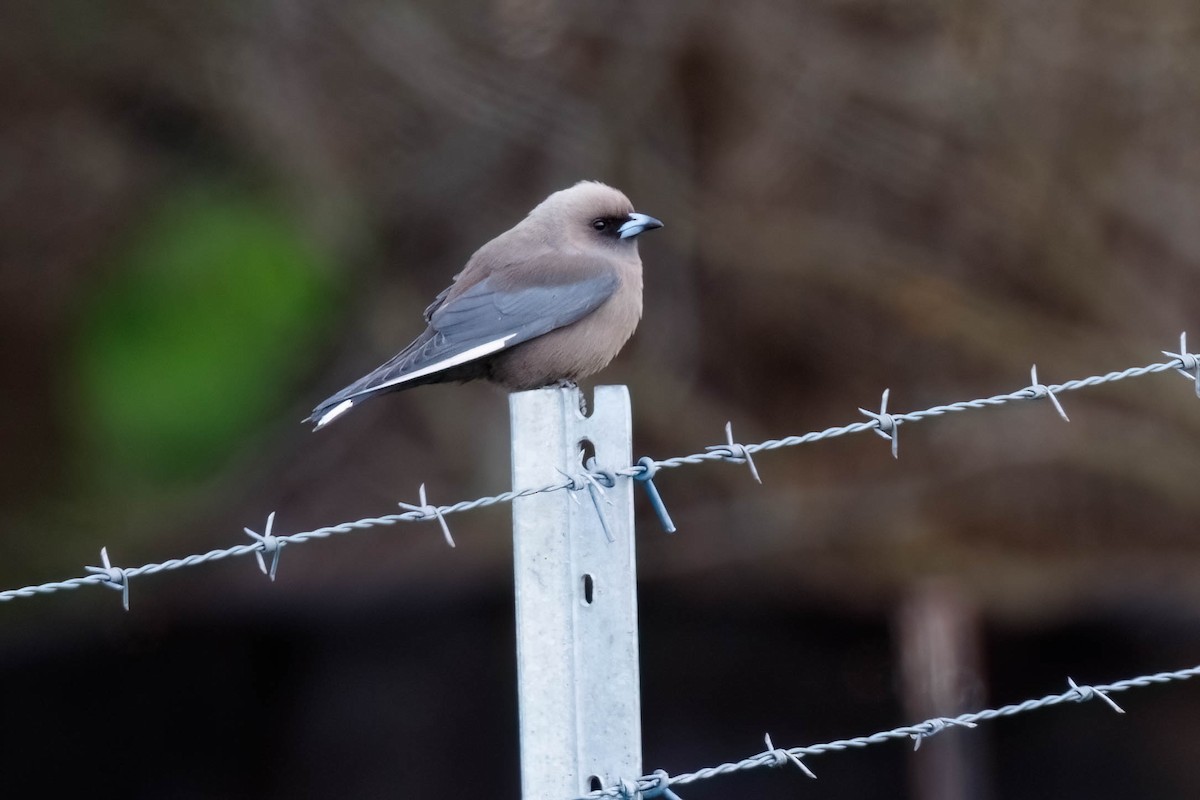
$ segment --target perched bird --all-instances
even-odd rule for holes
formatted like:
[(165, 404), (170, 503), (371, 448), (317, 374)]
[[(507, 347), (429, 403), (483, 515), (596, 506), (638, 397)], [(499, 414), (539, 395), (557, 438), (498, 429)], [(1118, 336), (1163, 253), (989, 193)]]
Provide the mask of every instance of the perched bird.
[(646, 230), (662, 227), (660, 220), (636, 212), (624, 193), (598, 182), (584, 181), (550, 195), (515, 226), (477, 250), (449, 288), (441, 292), (423, 314), (428, 328), (392, 359), (319, 404), (308, 419), (319, 429), (374, 395), (431, 383), (487, 379), (516, 391), (572, 383), (605, 368), (634, 332), (642, 314), (642, 269), (635, 238)]

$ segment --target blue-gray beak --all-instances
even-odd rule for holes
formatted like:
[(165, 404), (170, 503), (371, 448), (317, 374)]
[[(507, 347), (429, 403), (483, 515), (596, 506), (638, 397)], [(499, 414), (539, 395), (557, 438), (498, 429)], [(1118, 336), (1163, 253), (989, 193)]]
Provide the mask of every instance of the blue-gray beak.
[(618, 230), (621, 239), (633, 238), (647, 230), (663, 227), (663, 223), (657, 219), (641, 213), (634, 212), (629, 214), (628, 221), (621, 225)]

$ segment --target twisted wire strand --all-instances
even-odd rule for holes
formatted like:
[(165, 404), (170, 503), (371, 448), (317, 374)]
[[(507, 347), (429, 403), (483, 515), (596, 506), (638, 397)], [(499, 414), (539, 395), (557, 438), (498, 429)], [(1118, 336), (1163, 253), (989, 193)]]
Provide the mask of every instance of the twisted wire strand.
[[(743, 445), (738, 444), (720, 445), (703, 452), (657, 460), (645, 459), (641, 463), (610, 471), (613, 475), (631, 478), (647, 476), (660, 468), (675, 468), (715, 461), (746, 463), (734, 450), (747, 454), (795, 446), (867, 431), (877, 431), (892, 439), (899, 423), (910, 423), (955, 412), (993, 407), (1013, 402), (1041, 399), (1045, 391), (1055, 394), (1176, 369), (1190, 379), (1197, 369), (1197, 354), (1189, 353), (1181, 340), (1180, 352), (1170, 360), (1046, 386), (1031, 386), (1012, 392), (974, 400), (961, 401), (912, 412), (887, 414), (886, 407), (870, 419), (807, 433)], [(127, 595), (129, 578), (195, 566), (203, 563), (267, 551), (268, 544), (261, 540), (129, 568), (110, 568), (105, 572), (0, 591), (0, 603), (93, 585), (123, 588)], [(508, 502), (531, 495), (565, 490), (579, 491), (586, 487), (587, 481), (571, 478), (545, 486), (515, 490), (441, 506), (431, 506), (402, 513), (378, 516), (276, 537), (271, 546), (299, 543), (409, 521), (420, 521)], [(1197, 385), (1200, 393), (1200, 377), (1196, 377)]]
[[(1073, 683), (1068, 691), (991, 709), (986, 709), (949, 718), (941, 717), (876, 733), (801, 747), (772, 749), (734, 762), (729, 762), (665, 778), (661, 770), (627, 782), (643, 793), (661, 788), (665, 779), (668, 786), (683, 785), (756, 768), (782, 766), (781, 756), (795, 759), (851, 749), (859, 749), (897, 739), (909, 739), (918, 742), (952, 726), (974, 727), (978, 722), (1021, 714), (1067, 702), (1085, 702), (1098, 698), (1104, 700), (1114, 709), (1121, 711), (1106, 695), (1157, 684), (1182, 681), (1200, 676), (1200, 665), (1171, 672), (1161, 672), (1118, 681), (1108, 684), (1080, 686)], [(625, 787), (618, 785), (584, 795), (580, 800), (596, 800), (607, 797), (621, 797), (627, 793)]]

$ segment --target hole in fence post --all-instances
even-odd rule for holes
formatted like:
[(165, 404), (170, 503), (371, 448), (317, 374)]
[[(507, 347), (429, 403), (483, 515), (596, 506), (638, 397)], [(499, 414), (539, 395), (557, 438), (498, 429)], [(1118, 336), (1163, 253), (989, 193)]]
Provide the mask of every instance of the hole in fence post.
[(581, 453), (580, 463), (586, 468), (588, 460), (596, 456), (596, 452), (594, 444), (591, 440), (585, 438), (580, 440), (579, 445)]
[(599, 791), (603, 789), (603, 785), (599, 776), (593, 775), (588, 778), (588, 791), (593, 792)]
[(594, 597), (594, 580), (592, 574), (585, 574), (582, 576), (583, 598), (584, 605), (592, 605)]

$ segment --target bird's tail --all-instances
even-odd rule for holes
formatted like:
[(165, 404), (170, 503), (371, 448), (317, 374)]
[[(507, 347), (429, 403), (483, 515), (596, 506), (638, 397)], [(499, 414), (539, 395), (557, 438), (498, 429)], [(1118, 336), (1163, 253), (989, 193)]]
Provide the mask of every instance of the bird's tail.
[[(385, 363), (324, 400), (315, 407), (311, 415), (303, 421), (314, 423), (314, 430), (319, 430), (378, 392), (387, 390), (389, 379), (404, 372), (413, 356), (432, 336), (431, 331), (427, 330), (402, 351)], [(406, 388), (398, 385), (394, 388)]]
[(487, 368), (471, 362), (454, 363), (462, 354), (439, 360), (430, 358), (431, 351), (437, 355), (437, 347), (444, 346), (444, 339), (428, 328), (422, 335), (390, 360), (317, 405), (305, 422), (315, 422), (314, 430), (318, 430), (377, 394), (402, 390), (430, 383), (469, 380), (487, 376)]

